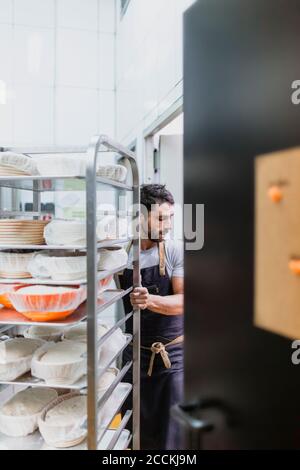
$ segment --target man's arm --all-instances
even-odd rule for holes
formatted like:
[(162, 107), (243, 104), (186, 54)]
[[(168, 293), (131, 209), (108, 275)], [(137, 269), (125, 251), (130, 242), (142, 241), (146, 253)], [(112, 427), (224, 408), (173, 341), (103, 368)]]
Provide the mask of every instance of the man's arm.
[(172, 285), (174, 294), (167, 296), (162, 296), (149, 294), (148, 289), (143, 287), (134, 289), (130, 296), (131, 302), (134, 308), (136, 306), (143, 310), (147, 308), (148, 309), (156, 313), (167, 315), (182, 315), (184, 306), (184, 281), (183, 277), (172, 277)]

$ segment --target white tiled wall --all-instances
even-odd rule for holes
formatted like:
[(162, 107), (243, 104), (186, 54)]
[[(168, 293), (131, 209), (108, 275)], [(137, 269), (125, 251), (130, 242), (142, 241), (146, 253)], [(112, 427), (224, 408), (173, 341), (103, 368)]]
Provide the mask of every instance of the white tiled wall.
[(183, 13), (195, 0), (131, 0), (126, 13), (123, 18), (117, 17), (117, 134), (118, 138), (128, 144), (141, 135), (144, 129), (150, 125), (178, 99), (182, 97), (183, 89), (182, 83), (183, 79), (182, 52), (183, 28), (182, 30)]
[(0, 0), (0, 145), (30, 145), (87, 144), (92, 134), (100, 132), (115, 135), (115, 0)]

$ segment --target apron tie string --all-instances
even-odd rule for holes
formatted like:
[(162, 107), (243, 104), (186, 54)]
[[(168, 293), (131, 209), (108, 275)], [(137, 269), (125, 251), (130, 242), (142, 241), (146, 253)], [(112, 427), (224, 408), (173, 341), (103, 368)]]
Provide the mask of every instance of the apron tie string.
[(156, 342), (152, 344), (151, 348), (147, 348), (142, 346), (143, 349), (147, 349), (151, 351), (152, 353), (147, 374), (150, 378), (152, 375), (154, 363), (154, 362), (156, 355), (160, 354), (164, 364), (165, 368), (170, 369), (172, 366), (171, 361), (170, 361), (168, 352), (166, 350), (167, 347), (173, 345), (178, 344), (183, 342), (184, 338), (184, 336), (183, 335), (176, 338), (172, 341), (164, 345), (164, 344), (160, 342)]
[(151, 376), (153, 371), (153, 367), (155, 358), (157, 354), (160, 354), (164, 364), (167, 369), (171, 369), (171, 364), (168, 353), (165, 348), (164, 344), (160, 342), (156, 342), (158, 343), (153, 343), (153, 344), (150, 349), (151, 349), (152, 355), (151, 355), (149, 367), (148, 372), (148, 376)]

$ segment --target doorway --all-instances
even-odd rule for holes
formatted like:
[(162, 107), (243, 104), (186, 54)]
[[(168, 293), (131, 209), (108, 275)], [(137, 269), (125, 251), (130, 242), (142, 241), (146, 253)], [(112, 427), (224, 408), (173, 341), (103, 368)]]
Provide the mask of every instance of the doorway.
[(149, 134), (145, 138), (146, 145), (145, 166), (145, 180), (146, 184), (165, 184), (167, 188), (173, 195), (175, 202), (175, 212), (173, 234), (175, 239), (183, 239), (183, 227), (183, 129), (184, 117), (180, 107), (176, 112), (159, 125)]

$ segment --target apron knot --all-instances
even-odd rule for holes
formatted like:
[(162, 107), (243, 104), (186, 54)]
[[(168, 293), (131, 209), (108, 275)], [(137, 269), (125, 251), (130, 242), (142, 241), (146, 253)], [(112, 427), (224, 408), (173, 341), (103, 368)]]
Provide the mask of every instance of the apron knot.
[(149, 366), (148, 372), (148, 376), (151, 376), (153, 371), (153, 367), (155, 358), (157, 354), (160, 354), (164, 364), (167, 369), (171, 369), (171, 364), (168, 353), (165, 348), (164, 344), (160, 342), (157, 342), (152, 344), (151, 348), (150, 348), (152, 353)]

